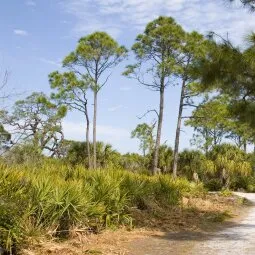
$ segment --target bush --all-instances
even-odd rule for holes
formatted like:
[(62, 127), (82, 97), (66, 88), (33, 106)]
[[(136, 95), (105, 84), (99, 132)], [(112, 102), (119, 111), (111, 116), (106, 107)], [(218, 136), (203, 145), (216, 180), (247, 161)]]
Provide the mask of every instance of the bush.
[(150, 204), (155, 203), (162, 208), (168, 205), (177, 205), (182, 201), (182, 195), (196, 193), (199, 189), (201, 192), (201, 186), (191, 185), (186, 179), (172, 179), (169, 175), (155, 176), (149, 176), (122, 170), (106, 170), (86, 171), (80, 166), (73, 168), (60, 164), (57, 160), (47, 160), (39, 167), (35, 165), (18, 165), (12, 166), (0, 165), (0, 246), (14, 254), (18, 245), (26, 243), (28, 236), (32, 238), (34, 234), (44, 235), (49, 234), (59, 237), (67, 237), (72, 227), (79, 227), (91, 229), (98, 231), (103, 228), (115, 227), (121, 224), (132, 226), (132, 219), (131, 208), (135, 207), (142, 210), (148, 208)]
[(2, 247), (10, 253), (16, 253), (16, 245), (22, 241), (24, 235), (23, 230), (25, 220), (24, 216), (27, 215), (29, 209), (27, 207), (29, 199), (29, 194), (30, 182), (26, 180), (25, 176), (22, 172), (18, 172), (11, 169), (7, 169), (5, 165), (1, 165), (0, 168), (0, 246)]
[(36, 147), (31, 144), (23, 144), (25, 145), (21, 145), (15, 146), (6, 153), (4, 159), (7, 164), (35, 164), (40, 165), (42, 162), (44, 157), (42, 155), (40, 149)]
[(255, 177), (253, 176), (240, 176), (233, 179), (230, 184), (230, 189), (236, 191), (242, 189), (240, 190), (244, 190), (248, 192), (255, 192)]
[(230, 183), (230, 189), (236, 191), (240, 189), (245, 190), (247, 190), (247, 188), (250, 182), (249, 179), (252, 177), (248, 176), (250, 177), (244, 176), (238, 176), (234, 178), (233, 178)]
[(184, 176), (190, 180), (193, 180), (193, 174), (196, 172), (200, 178), (204, 176), (201, 176), (204, 174), (203, 169), (204, 166), (203, 165), (205, 158), (204, 154), (200, 151), (196, 150), (185, 150), (179, 154), (179, 171), (180, 175)]
[(205, 188), (209, 190), (210, 191), (220, 191), (222, 189), (223, 185), (220, 179), (218, 179), (214, 178), (216, 179), (211, 179), (205, 182)]

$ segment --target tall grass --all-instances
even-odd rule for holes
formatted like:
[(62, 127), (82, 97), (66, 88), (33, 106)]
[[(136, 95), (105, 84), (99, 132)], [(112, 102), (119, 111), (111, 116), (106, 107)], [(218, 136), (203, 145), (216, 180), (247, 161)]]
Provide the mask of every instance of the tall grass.
[(178, 205), (181, 201), (182, 196), (186, 193), (196, 192), (198, 187), (190, 184), (189, 182), (183, 179), (173, 179), (169, 176), (158, 176), (152, 177), (120, 170), (103, 170), (89, 171), (79, 166), (75, 168), (71, 168), (54, 162), (46, 162), (39, 167), (29, 166), (7, 166), (0, 163), (0, 246), (7, 250), (10, 254), (14, 254), (21, 243), (24, 244), (31, 237), (49, 234), (55, 236), (64, 237), (68, 236), (70, 228), (75, 227), (96, 231), (109, 227), (117, 226), (121, 224), (132, 225), (132, 216), (130, 213), (130, 208), (135, 207), (142, 210), (146, 209), (150, 203), (154, 202), (163, 207), (166, 205)]

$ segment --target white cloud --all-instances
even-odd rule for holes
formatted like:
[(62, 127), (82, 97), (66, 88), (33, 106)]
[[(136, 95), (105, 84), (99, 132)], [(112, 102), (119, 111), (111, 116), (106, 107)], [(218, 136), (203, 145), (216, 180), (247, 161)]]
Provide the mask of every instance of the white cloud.
[(43, 58), (39, 58), (40, 61), (47, 64), (53, 65), (59, 67), (61, 67), (61, 63), (57, 61), (47, 59)]
[(113, 112), (117, 111), (118, 110), (123, 108), (123, 105), (118, 105), (116, 106), (110, 107), (109, 106), (108, 111)]
[(14, 29), (13, 32), (15, 35), (23, 36), (27, 36), (28, 34), (29, 33), (25, 30), (18, 29)]
[(224, 35), (228, 32), (231, 38), (241, 43), (244, 35), (252, 30), (255, 26), (255, 15), (250, 13), (246, 10), (238, 8), (235, 6), (226, 5), (224, 0), (220, 1), (210, 0), (173, 0), (169, 1), (163, 0), (79, 0), (64, 0), (61, 3), (65, 11), (76, 17), (76, 24), (73, 31), (80, 36), (96, 30), (104, 30), (116, 37), (130, 30), (135, 30), (140, 31), (144, 28), (145, 24), (160, 15), (165, 15), (172, 16), (185, 28), (189, 30), (198, 30), (204, 33), (212, 30)]
[(28, 6), (35, 7), (36, 6), (36, 2), (31, 0), (28, 0), (24, 3)]

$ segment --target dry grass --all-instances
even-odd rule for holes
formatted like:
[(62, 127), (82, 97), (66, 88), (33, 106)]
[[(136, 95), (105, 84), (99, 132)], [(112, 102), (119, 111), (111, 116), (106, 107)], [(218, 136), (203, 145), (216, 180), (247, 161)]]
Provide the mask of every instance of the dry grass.
[(111, 230), (107, 230), (97, 235), (92, 234), (88, 235), (74, 230), (72, 238), (66, 241), (60, 242), (51, 241), (38, 243), (28, 250), (24, 250), (22, 254), (27, 255), (45, 255), (50, 254), (55, 255), (59, 254), (64, 255), (95, 254), (112, 255), (124, 255), (128, 253), (125, 248), (129, 242), (150, 236), (162, 235), (166, 232), (191, 231), (203, 231), (210, 230), (214, 227), (216, 222), (221, 222), (229, 217), (238, 215), (241, 207), (240, 200), (234, 196), (226, 197), (215, 194), (208, 194), (203, 197), (197, 198), (183, 198), (182, 206), (176, 207), (167, 207), (163, 209), (159, 207), (155, 204), (151, 205), (145, 210), (132, 209), (131, 213), (135, 220), (134, 222), (135, 226), (134, 230), (130, 231), (124, 228), (115, 231)]
[(221, 196), (217, 194), (208, 194), (202, 197), (192, 198), (183, 197), (182, 206), (176, 207), (169, 207), (161, 208), (154, 204), (147, 211), (142, 211), (135, 209), (131, 212), (134, 218), (134, 223), (136, 227), (145, 228), (150, 230), (165, 231), (186, 231), (206, 230), (206, 228), (211, 227), (217, 222), (221, 222), (238, 214), (240, 206), (239, 198), (233, 196), (227, 197)]
[[(149, 231), (147, 231), (140, 229), (129, 231), (123, 228), (115, 231), (111, 230), (106, 230), (99, 234), (83, 235), (79, 235), (78, 237), (70, 239), (65, 241), (59, 242), (50, 241), (46, 242), (41, 242), (35, 245), (29, 249), (23, 250), (22, 254), (27, 255), (48, 255), (46, 254), (59, 255), (57, 254), (66, 255), (92, 254), (117, 255), (122, 255), (126, 254), (127, 250), (123, 247), (127, 243), (138, 238), (149, 235)], [(151, 232), (152, 234), (156, 232)]]

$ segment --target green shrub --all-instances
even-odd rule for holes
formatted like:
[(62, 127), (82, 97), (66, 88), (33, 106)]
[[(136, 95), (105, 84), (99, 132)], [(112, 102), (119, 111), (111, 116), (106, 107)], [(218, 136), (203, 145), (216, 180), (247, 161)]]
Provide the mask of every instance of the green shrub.
[(252, 177), (244, 176), (237, 176), (231, 180), (230, 185), (230, 189), (236, 191), (240, 189), (246, 190), (250, 182), (249, 179)]
[(219, 191), (221, 190), (223, 186), (221, 181), (222, 180), (218, 179), (214, 178), (216, 179), (211, 179), (205, 182), (205, 188), (209, 190), (210, 191)]
[(191, 184), (185, 179), (172, 179), (169, 175), (155, 176), (151, 176), (120, 170), (103, 170), (89, 171), (80, 166), (73, 168), (65, 166), (56, 160), (45, 160), (43, 164), (39, 167), (33, 164), (29, 164), (12, 166), (0, 165), (0, 246), (14, 254), (17, 246), (25, 243), (28, 237), (33, 237), (33, 235), (43, 235), (50, 234), (58, 237), (67, 237), (69, 233), (70, 228), (77, 227), (93, 229), (97, 231), (103, 228), (115, 227), (121, 224), (132, 226), (132, 216), (130, 212), (133, 207), (144, 210), (154, 203), (163, 208), (167, 205), (178, 205), (182, 200), (182, 196), (188, 194), (197, 194), (204, 191), (202, 185)]
[(26, 180), (26, 179), (23, 173), (7, 169), (5, 165), (1, 165), (0, 168), (0, 246), (6, 250), (11, 254), (16, 252), (16, 246), (22, 242), (24, 236), (23, 233), (24, 216), (28, 214), (28, 207), (30, 182)]
[(221, 190), (220, 194), (222, 195), (220, 196), (228, 197), (232, 195), (232, 191), (228, 189), (223, 189), (224, 190)]

